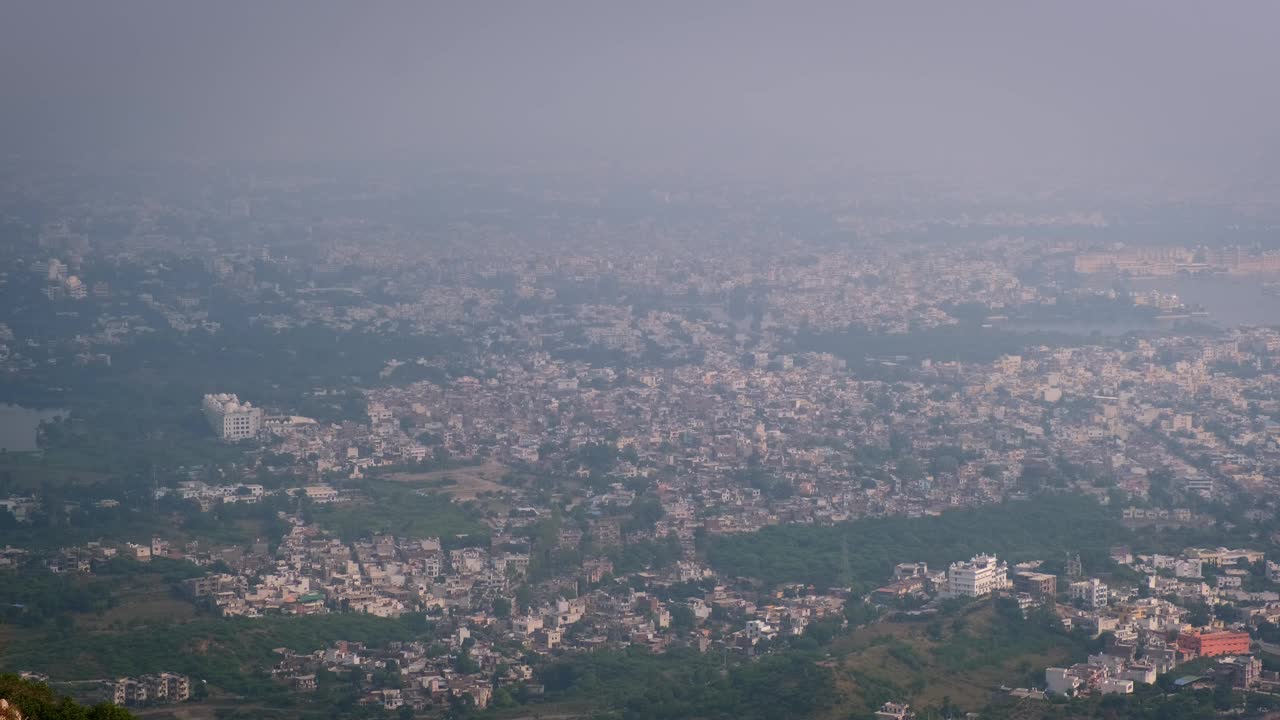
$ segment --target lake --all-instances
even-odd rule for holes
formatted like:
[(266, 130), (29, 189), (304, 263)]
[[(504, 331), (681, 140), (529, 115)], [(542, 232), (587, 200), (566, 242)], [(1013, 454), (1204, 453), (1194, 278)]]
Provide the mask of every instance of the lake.
[[(1208, 315), (1197, 315), (1192, 320), (1225, 328), (1249, 325), (1258, 326), (1280, 325), (1280, 296), (1265, 290), (1264, 282), (1275, 279), (1267, 276), (1238, 277), (1215, 275), (1191, 277), (1125, 280), (1123, 286), (1132, 291), (1156, 290), (1177, 295), (1184, 304), (1201, 307)], [(1011, 330), (1025, 332), (1042, 331), (1078, 335), (1120, 336), (1132, 332), (1158, 332), (1177, 327), (1172, 321), (1145, 322), (1134, 320), (1109, 321), (1105, 320), (1089, 321), (1045, 320), (1041, 321), (1015, 321), (1003, 326)], [(1114, 277), (1104, 277), (1090, 283), (1095, 287), (1113, 287)]]
[(37, 450), (37, 428), (42, 421), (49, 420), (57, 416), (67, 416), (67, 411), (57, 409), (37, 410), (9, 404), (0, 404), (0, 448), (11, 452)]
[(1216, 275), (1206, 276), (1128, 281), (1128, 286), (1136, 290), (1158, 290), (1177, 294), (1183, 303), (1202, 306), (1209, 314), (1205, 320), (1221, 327), (1233, 327), (1245, 325), (1267, 326), (1280, 324), (1280, 296), (1267, 292), (1263, 283), (1274, 278), (1265, 276), (1237, 277)]
[(1061, 333), (1066, 335), (1087, 336), (1096, 334), (1104, 336), (1122, 336), (1132, 332), (1143, 333), (1164, 328), (1171, 327), (1171, 323), (1163, 321), (1146, 322), (1136, 321), (1081, 321), (1059, 320), (1043, 320), (1039, 321), (1015, 321), (999, 326), (1015, 332), (1027, 333), (1035, 332)]

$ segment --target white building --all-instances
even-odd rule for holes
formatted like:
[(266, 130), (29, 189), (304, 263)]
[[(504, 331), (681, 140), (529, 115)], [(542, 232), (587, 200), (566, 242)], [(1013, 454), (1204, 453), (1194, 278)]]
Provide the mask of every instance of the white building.
[(1155, 683), (1157, 678), (1157, 670), (1153, 665), (1145, 663), (1130, 663), (1123, 675), (1124, 679), (1130, 680), (1136, 683), (1141, 683), (1150, 685)]
[(526, 615), (512, 619), (512, 629), (515, 633), (528, 636), (544, 627), (544, 621), (542, 617), (538, 615)]
[(1073, 696), (1083, 684), (1082, 680), (1069, 669), (1065, 668), (1045, 668), (1046, 691), (1050, 694)]
[(220, 393), (205, 395), (202, 404), (204, 414), (211, 426), (221, 439), (231, 441), (255, 437), (262, 427), (263, 411), (246, 402), (242, 403), (235, 394)]
[(908, 705), (891, 702), (886, 702), (878, 711), (874, 713), (875, 720), (910, 720), (915, 717), (915, 713), (911, 712)]
[(1266, 563), (1266, 576), (1268, 581), (1275, 583), (1280, 582), (1280, 564), (1279, 564), (1268, 561)]
[(777, 630), (770, 625), (760, 620), (752, 620), (747, 623), (745, 630), (746, 636), (752, 644), (756, 644), (760, 639), (770, 639), (777, 635)]
[(951, 564), (947, 573), (947, 595), (951, 597), (981, 597), (1008, 587), (1007, 564), (990, 555), (979, 555), (966, 562), (956, 562)]
[(898, 563), (894, 569), (894, 579), (898, 580), (917, 577), (926, 577), (929, 575), (927, 563), (923, 562)]
[(88, 294), (88, 289), (79, 277), (72, 275), (65, 280), (66, 292), (71, 299), (81, 300), (86, 298)]
[(1173, 567), (1175, 576), (1182, 579), (1198, 579), (1203, 577), (1202, 570), (1202, 561), (1198, 559), (1177, 560)]
[(1072, 600), (1081, 600), (1088, 608), (1095, 609), (1107, 606), (1109, 595), (1109, 586), (1094, 578), (1073, 583), (1069, 587)]
[(1098, 689), (1101, 694), (1132, 694), (1134, 690), (1134, 681), (1130, 679), (1112, 678), (1107, 678), (1100, 681), (1098, 685)]
[(330, 504), (338, 501), (339, 497), (338, 491), (329, 485), (311, 485), (303, 488), (303, 492), (306, 497), (313, 502), (319, 504)]
[(39, 501), (33, 497), (27, 497), (15, 496), (7, 498), (0, 498), (0, 511), (8, 511), (19, 522), (26, 522), (30, 520), (33, 513), (39, 509), (40, 505)]

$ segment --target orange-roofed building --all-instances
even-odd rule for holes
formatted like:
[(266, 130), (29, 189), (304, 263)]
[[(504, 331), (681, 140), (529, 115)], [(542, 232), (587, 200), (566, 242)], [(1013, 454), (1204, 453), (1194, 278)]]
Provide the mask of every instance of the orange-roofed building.
[(1177, 645), (1179, 649), (1203, 657), (1249, 654), (1250, 650), (1250, 636), (1244, 632), (1223, 631), (1203, 634), (1196, 632), (1178, 634)]

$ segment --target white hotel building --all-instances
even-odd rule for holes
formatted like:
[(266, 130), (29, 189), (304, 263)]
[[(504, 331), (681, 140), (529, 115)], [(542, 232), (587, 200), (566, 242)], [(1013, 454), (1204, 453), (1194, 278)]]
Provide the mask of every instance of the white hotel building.
[(242, 404), (236, 395), (225, 393), (205, 395), (202, 404), (204, 414), (214, 431), (223, 440), (232, 441), (255, 437), (262, 427), (263, 415), (262, 409), (254, 407), (246, 402)]
[(1007, 564), (1000, 561), (993, 555), (977, 555), (970, 560), (951, 563), (947, 573), (947, 596), (952, 597), (980, 597), (988, 595), (995, 591), (1006, 589), (1009, 584), (1007, 576)]

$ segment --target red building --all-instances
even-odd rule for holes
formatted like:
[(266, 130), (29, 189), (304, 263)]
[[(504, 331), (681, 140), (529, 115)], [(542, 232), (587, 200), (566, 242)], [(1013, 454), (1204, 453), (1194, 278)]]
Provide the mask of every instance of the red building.
[(1243, 632), (1222, 631), (1204, 634), (1196, 632), (1178, 634), (1177, 643), (1178, 649), (1203, 657), (1209, 657), (1225, 655), (1242, 655), (1250, 653), (1250, 636)]

